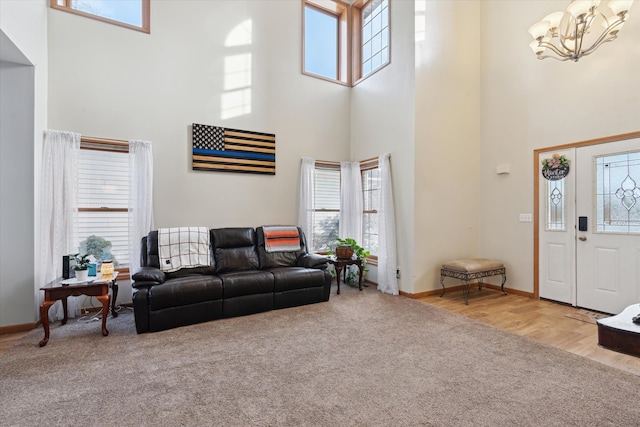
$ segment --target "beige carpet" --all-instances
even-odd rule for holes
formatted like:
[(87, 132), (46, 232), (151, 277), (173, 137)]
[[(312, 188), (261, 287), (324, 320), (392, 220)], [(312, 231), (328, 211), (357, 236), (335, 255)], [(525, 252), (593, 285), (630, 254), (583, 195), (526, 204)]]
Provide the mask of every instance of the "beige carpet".
[(48, 346), (39, 349), (42, 330), (33, 331), (0, 359), (0, 424), (10, 426), (58, 425), (203, 426), (416, 426), (635, 426), (640, 421), (640, 406), (637, 401), (640, 378), (406, 298), (384, 295), (369, 287), (361, 292), (345, 286), (339, 297), (333, 288), (330, 302), (196, 325), (158, 333), (136, 335), (130, 312), (108, 321), (110, 336), (101, 337), (99, 323), (54, 325)]

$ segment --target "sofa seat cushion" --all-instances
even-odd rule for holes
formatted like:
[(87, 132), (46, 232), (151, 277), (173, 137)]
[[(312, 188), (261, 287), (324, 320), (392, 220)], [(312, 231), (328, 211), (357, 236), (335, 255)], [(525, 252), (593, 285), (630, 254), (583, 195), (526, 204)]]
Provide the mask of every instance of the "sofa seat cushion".
[(219, 276), (207, 275), (191, 275), (170, 280), (160, 285), (156, 285), (150, 288), (148, 297), (150, 310), (157, 310), (172, 307), (182, 306), (215, 300), (221, 300), (223, 296), (222, 281)]
[(223, 294), (225, 299), (241, 296), (274, 292), (274, 277), (269, 271), (249, 270), (221, 274), (223, 286)]
[(299, 267), (290, 267), (286, 268), (279, 268), (268, 270), (274, 275), (274, 292), (278, 292), (315, 287), (323, 287), (325, 282), (325, 275), (323, 270)]

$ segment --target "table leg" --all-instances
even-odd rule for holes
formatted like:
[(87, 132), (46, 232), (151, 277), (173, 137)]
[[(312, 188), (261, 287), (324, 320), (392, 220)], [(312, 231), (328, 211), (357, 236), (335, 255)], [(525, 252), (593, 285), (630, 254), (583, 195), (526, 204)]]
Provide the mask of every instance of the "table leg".
[(362, 286), (363, 272), (363, 268), (362, 264), (360, 264), (358, 265), (359, 271), (359, 290), (362, 291)]
[(67, 297), (63, 297), (61, 301), (62, 302), (63, 310), (63, 318), (61, 322), (62, 325), (65, 325), (67, 323), (68, 319), (68, 311)]
[(463, 279), (463, 291), (464, 301), (467, 306), (468, 304), (468, 299), (470, 288), (470, 284), (471, 284), (469, 279)]
[(117, 312), (116, 312), (115, 308), (118, 292), (118, 288), (119, 288), (116, 280), (114, 280), (112, 284), (112, 291), (113, 297), (111, 304), (111, 309), (112, 315), (114, 318), (118, 316)]
[(445, 293), (444, 276), (441, 272), (440, 279), (440, 283), (442, 287), (442, 293), (440, 295), (441, 298)]
[(339, 296), (340, 292), (340, 274), (342, 270), (342, 268), (335, 266), (336, 271), (337, 289), (337, 293)]
[(49, 308), (56, 302), (54, 301), (45, 301), (41, 305), (40, 309), (40, 313), (41, 319), (43, 326), (45, 335), (43, 340), (40, 341), (39, 346), (41, 347), (45, 346), (48, 342), (50, 335), (50, 331), (48, 315)]
[(102, 332), (103, 336), (108, 336), (109, 332), (106, 327), (106, 321), (108, 316), (109, 308), (110, 297), (108, 294), (106, 295), (97, 296), (96, 298), (102, 303), (103, 309), (102, 314), (103, 312), (102, 319)]

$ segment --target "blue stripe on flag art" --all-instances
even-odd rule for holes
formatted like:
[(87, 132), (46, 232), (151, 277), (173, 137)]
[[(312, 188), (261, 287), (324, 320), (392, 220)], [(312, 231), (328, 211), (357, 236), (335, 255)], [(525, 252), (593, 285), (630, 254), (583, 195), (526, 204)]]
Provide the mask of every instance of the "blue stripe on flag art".
[(275, 134), (253, 132), (199, 124), (194, 123), (192, 130), (192, 170), (231, 172), (266, 174), (275, 175)]

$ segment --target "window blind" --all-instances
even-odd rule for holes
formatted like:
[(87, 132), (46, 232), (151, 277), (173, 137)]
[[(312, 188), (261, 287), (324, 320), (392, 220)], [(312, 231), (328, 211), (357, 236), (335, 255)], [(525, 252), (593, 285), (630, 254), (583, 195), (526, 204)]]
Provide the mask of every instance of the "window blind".
[(340, 198), (340, 171), (337, 169), (316, 169), (315, 192), (315, 207), (316, 213), (314, 217), (314, 250), (319, 251), (327, 251), (338, 236), (339, 222)]
[(103, 238), (111, 243), (110, 251), (114, 261), (120, 268), (129, 264), (128, 237), (129, 169), (129, 153), (84, 149), (80, 151), (78, 170), (78, 200), (77, 235), (79, 245), (90, 236), (95, 235)]

